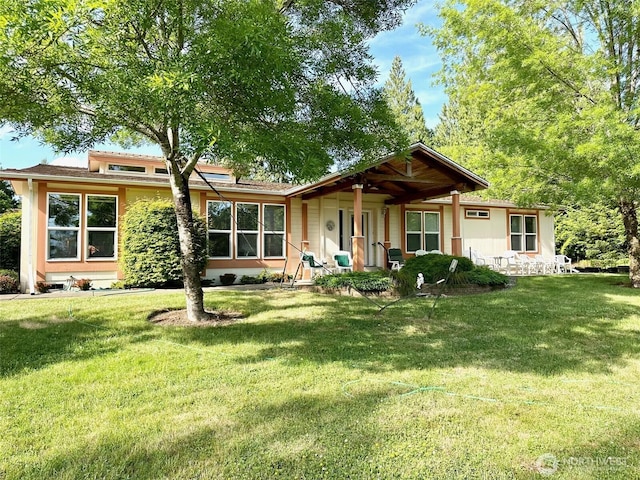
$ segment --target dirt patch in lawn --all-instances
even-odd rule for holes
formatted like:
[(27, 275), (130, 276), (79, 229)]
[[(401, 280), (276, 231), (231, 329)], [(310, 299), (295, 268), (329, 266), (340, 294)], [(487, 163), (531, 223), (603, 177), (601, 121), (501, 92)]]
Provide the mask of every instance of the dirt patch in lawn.
[(166, 309), (153, 312), (149, 315), (148, 319), (152, 324), (160, 326), (200, 327), (215, 327), (229, 325), (235, 323), (245, 317), (240, 312), (230, 311), (221, 311), (207, 312), (207, 319), (203, 321), (194, 322), (187, 319), (187, 313), (186, 309), (178, 310), (170, 310)]

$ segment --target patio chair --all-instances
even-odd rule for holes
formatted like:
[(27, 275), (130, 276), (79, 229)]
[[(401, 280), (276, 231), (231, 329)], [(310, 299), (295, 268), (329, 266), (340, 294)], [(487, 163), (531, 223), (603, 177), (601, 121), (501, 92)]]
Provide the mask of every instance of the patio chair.
[(558, 273), (573, 273), (574, 271), (572, 266), (572, 262), (571, 258), (570, 258), (565, 255), (555, 255), (554, 260), (555, 258), (556, 269)]
[(344, 251), (338, 251), (334, 253), (333, 257), (335, 264), (335, 271), (338, 273), (349, 271), (353, 271), (353, 261), (352, 257), (351, 252), (342, 250)]
[(415, 251), (415, 256), (417, 257), (427, 255), (428, 253), (427, 251), (423, 249), (420, 249)]
[(507, 260), (506, 261), (505, 273), (508, 275), (519, 275), (523, 274), (523, 264), (519, 257), (518, 253), (512, 250), (508, 250), (502, 254), (501, 259)]
[(317, 261), (317, 256), (312, 252), (308, 251), (300, 252), (300, 261), (303, 268), (302, 275), (304, 279), (304, 272), (309, 270), (310, 274), (310, 278), (313, 278), (316, 274), (321, 275), (324, 273), (324, 267), (322, 263)]
[(391, 270), (399, 270), (403, 266), (405, 261), (400, 248), (389, 248), (387, 253), (388, 255), (388, 264)]
[(556, 266), (555, 259), (543, 256), (544, 255), (537, 255), (534, 257), (537, 267), (538, 273), (545, 274), (550, 274), (556, 272)]
[(487, 266), (493, 269), (494, 267), (494, 260), (483, 256), (477, 251), (469, 248), (468, 255), (464, 254), (476, 265), (479, 266)]

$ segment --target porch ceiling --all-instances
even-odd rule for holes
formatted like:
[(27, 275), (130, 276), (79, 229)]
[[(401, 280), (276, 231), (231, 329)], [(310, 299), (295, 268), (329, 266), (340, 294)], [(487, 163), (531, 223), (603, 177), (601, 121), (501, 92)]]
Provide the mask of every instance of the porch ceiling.
[(391, 156), (363, 170), (354, 172), (344, 172), (332, 175), (316, 183), (305, 187), (295, 192), (292, 196), (301, 196), (303, 200), (311, 199), (342, 191), (351, 191), (354, 184), (363, 184), (363, 193), (378, 194), (389, 196), (384, 202), (389, 205), (407, 203), (446, 196), (455, 190), (464, 193), (488, 188), (488, 182), (439, 153), (421, 144), (416, 144), (410, 148), (407, 156)]

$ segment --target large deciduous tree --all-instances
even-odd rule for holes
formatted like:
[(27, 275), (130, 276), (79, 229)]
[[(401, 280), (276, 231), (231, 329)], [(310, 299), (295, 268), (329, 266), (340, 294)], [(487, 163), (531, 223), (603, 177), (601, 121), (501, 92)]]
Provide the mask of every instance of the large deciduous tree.
[(466, 157), (469, 165), (488, 175), (496, 189), (523, 203), (546, 201), (558, 204), (589, 200), (597, 203), (617, 205), (625, 226), (630, 264), (630, 277), (635, 287), (640, 287), (640, 239), (638, 235), (638, 201), (640, 197), (640, 3), (618, 0), (448, 0), (440, 10), (443, 23), (440, 29), (430, 30), (445, 62), (441, 78), (450, 97), (449, 126), (457, 131), (448, 138), (457, 140), (460, 151), (467, 142)]
[(214, 159), (244, 172), (257, 157), (273, 172), (293, 175), (301, 181), (325, 173), (336, 159), (351, 162), (394, 148), (396, 134), (380, 93), (372, 88), (375, 75), (365, 42), (379, 31), (396, 26), (411, 0), (2, 0), (0, 8), (0, 120), (8, 121), (23, 133), (36, 133), (63, 151), (81, 150), (117, 135), (128, 137), (132, 134), (160, 146), (169, 171), (181, 245), (188, 318), (195, 321), (207, 318), (193, 246), (194, 229), (188, 182), (199, 161)]
[(398, 125), (402, 128), (410, 143), (421, 141), (428, 145), (432, 144), (433, 136), (433, 132), (426, 126), (423, 109), (413, 90), (411, 80), (407, 80), (400, 56), (396, 56), (393, 60), (388, 78), (384, 85), (383, 90), (384, 96)]

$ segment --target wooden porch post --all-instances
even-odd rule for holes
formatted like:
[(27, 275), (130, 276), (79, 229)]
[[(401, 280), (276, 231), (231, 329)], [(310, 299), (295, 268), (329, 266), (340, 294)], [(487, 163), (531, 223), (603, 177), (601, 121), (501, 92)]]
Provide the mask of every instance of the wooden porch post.
[(388, 268), (388, 259), (387, 252), (390, 247), (391, 249), (390, 234), (390, 215), (389, 206), (383, 207), (384, 229), (384, 243), (383, 241), (384, 249), (383, 267), (386, 271)]
[(362, 221), (362, 202), (363, 184), (354, 184), (352, 187), (354, 195), (354, 236), (352, 237), (353, 259), (353, 267), (354, 271), (364, 271), (364, 241)]
[(460, 192), (456, 190), (451, 192), (452, 200), (452, 240), (451, 238), (452, 255), (457, 256), (462, 256), (462, 239), (461, 235), (460, 212)]
[(302, 232), (301, 247), (300, 247), (303, 252), (309, 248), (308, 231), (308, 205), (305, 201), (302, 204)]

